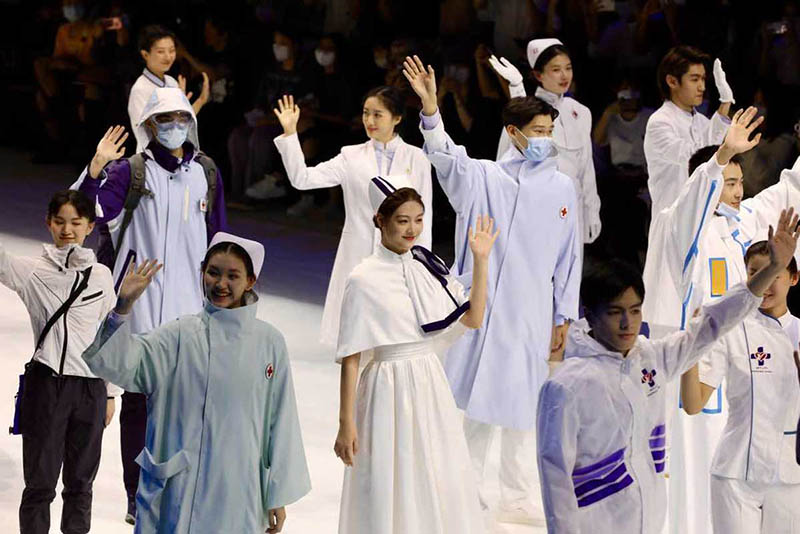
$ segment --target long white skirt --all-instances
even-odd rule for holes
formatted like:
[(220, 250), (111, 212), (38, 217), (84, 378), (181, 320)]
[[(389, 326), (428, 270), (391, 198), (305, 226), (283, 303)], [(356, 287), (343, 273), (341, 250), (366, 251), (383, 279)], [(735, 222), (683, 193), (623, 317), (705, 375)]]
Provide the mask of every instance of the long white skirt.
[(352, 467), (346, 468), (341, 505), (339, 534), (398, 534), (402, 533), (461, 534), (485, 532), (474, 473), (469, 457), (461, 420), (441, 364), (430, 343), (424, 342), (376, 348), (374, 358), (363, 370), (357, 392), (356, 411), (358, 450)]

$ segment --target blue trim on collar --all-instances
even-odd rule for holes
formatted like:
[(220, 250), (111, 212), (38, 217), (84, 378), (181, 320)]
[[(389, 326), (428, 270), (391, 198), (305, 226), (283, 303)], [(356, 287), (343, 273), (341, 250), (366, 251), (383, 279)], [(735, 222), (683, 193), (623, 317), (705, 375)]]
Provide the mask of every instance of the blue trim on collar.
[(779, 320), (776, 318), (765, 313), (760, 309), (758, 309), (758, 312), (765, 317), (772, 320), (776, 322), (781, 329), (782, 327), (782, 326)]
[(162, 80), (156, 75), (146, 67), (145, 68), (142, 75), (159, 88), (163, 88), (167, 86), (166, 79)]

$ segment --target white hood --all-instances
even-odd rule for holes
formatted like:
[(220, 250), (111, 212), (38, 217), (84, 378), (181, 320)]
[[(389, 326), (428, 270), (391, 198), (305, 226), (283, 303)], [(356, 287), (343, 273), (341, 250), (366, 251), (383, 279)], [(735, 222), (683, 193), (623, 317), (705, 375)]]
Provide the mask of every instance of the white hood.
[[(581, 318), (569, 326), (564, 358), (605, 356), (621, 360), (625, 357), (619, 352), (609, 350), (591, 336), (589, 334), (591, 329), (585, 318)], [(629, 356), (635, 351), (635, 344), (634, 348), (629, 351)]]
[(165, 87), (154, 89), (139, 118), (134, 128), (136, 132), (137, 139), (147, 139), (147, 145), (152, 139), (152, 135), (149, 129), (145, 125), (146, 120), (152, 116), (157, 114), (177, 111), (183, 111), (191, 114), (192, 120), (187, 140), (192, 143), (196, 150), (199, 150), (197, 119), (191, 104), (180, 88)]

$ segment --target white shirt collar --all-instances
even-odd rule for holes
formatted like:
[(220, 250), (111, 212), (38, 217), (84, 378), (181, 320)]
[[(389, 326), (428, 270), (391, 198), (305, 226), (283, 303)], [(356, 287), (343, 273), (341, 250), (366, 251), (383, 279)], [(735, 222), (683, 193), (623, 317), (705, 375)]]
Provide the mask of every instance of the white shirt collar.
[(395, 152), (397, 148), (401, 143), (401, 139), (399, 135), (395, 134), (393, 138), (387, 143), (382, 143), (371, 139), (374, 148), (382, 151), (389, 152)]
[(540, 99), (546, 102), (557, 109), (563, 100), (563, 96), (552, 92), (545, 89), (541, 86), (538, 86), (535, 92), (535, 96)]

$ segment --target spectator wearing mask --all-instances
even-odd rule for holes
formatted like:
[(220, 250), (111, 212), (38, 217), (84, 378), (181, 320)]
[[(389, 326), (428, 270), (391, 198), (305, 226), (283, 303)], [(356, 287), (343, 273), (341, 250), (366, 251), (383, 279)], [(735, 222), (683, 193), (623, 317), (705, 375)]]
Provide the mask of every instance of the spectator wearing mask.
[[(304, 102), (308, 92), (307, 76), (301, 65), (298, 42), (292, 35), (284, 30), (276, 30), (273, 35), (272, 52), (274, 61), (264, 68), (253, 102), (253, 108), (244, 114), (245, 122), (233, 130), (228, 139), (228, 150), (232, 171), (230, 192), (233, 201), (242, 201), (246, 197), (258, 200), (284, 197), (287, 193), (285, 185), (281, 184), (277, 151), (271, 141), (283, 131), (280, 124), (270, 110), (275, 108), (279, 99), (284, 95), (297, 95), (299, 103)], [(310, 126), (310, 121), (304, 120), (298, 126), (298, 131), (303, 132)]]
[[(311, 118), (311, 125), (303, 134), (302, 146), (303, 152), (310, 163), (315, 164), (331, 159), (337, 155), (342, 140), (354, 135), (351, 126), (356, 114), (355, 100), (351, 83), (342, 66), (347, 63), (342, 57), (342, 50), (334, 36), (324, 36), (319, 42), (314, 51), (316, 67), (310, 89), (313, 96), (303, 111)], [(325, 188), (302, 194), (299, 201), (288, 208), (287, 214), (291, 216), (301, 216), (308, 212), (316, 204), (329, 198), (331, 207), (341, 203), (341, 188)]]

